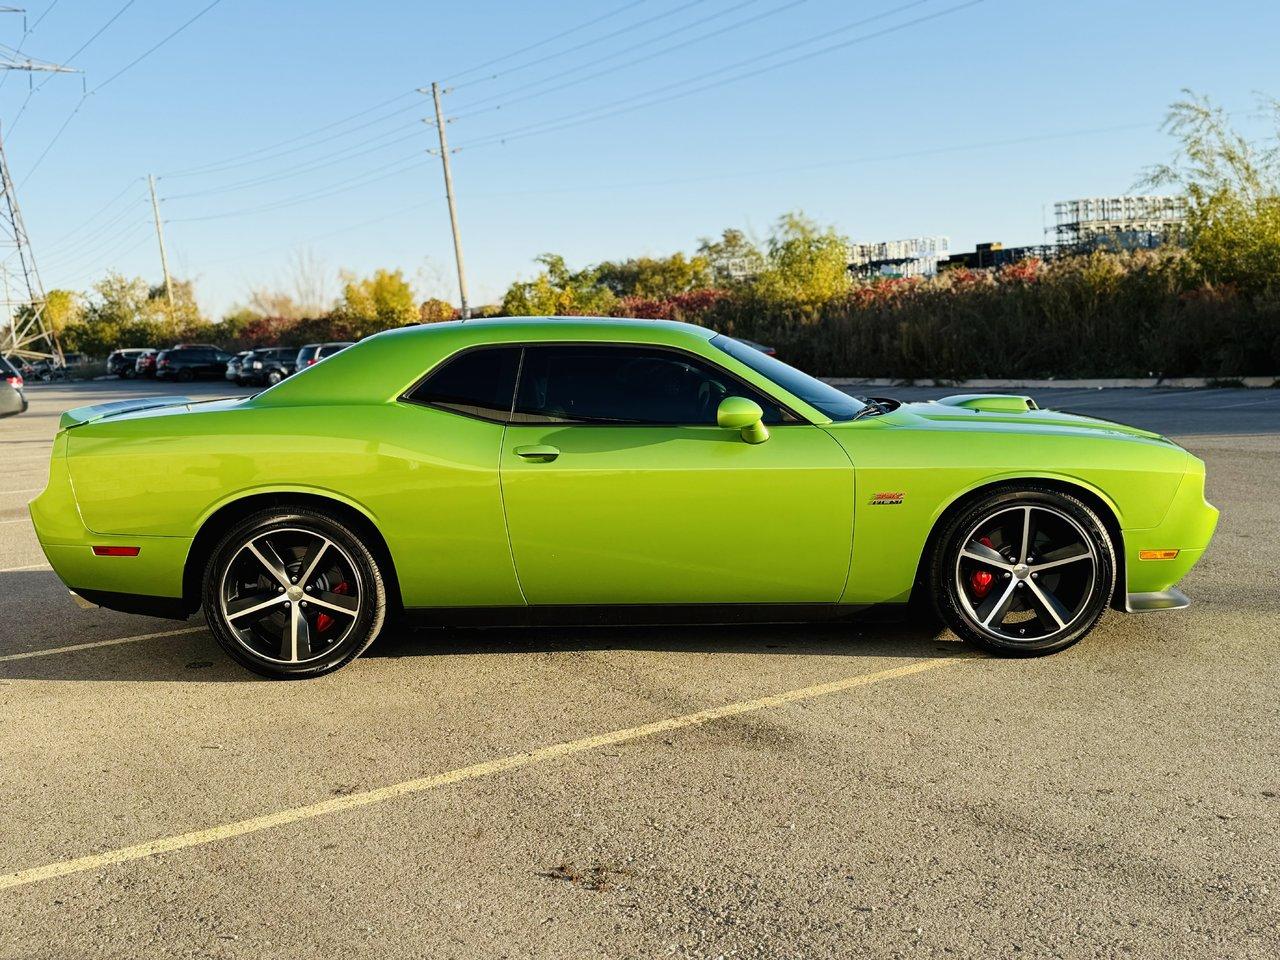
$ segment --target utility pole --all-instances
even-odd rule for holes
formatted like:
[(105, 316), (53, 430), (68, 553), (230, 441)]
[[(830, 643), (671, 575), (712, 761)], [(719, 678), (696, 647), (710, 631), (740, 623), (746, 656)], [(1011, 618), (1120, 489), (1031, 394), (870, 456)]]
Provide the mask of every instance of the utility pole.
[(443, 173), (457, 267), (460, 298), (460, 316), (464, 321), (470, 318), (464, 259), (458, 223), (452, 180), (448, 145), (438, 83), (433, 82), (431, 88), (434, 104), (440, 156), (442, 161)]
[(172, 284), (168, 263), (162, 224), (156, 190), (154, 175), (148, 174), (148, 180), (158, 242), (169, 313), (171, 323), (174, 318), (174, 304)]

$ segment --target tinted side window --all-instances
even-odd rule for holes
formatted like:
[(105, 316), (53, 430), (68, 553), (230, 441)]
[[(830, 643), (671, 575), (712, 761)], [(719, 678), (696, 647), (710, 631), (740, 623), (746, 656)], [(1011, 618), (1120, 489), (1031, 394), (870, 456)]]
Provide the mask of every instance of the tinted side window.
[(526, 347), (513, 419), (517, 422), (572, 422), (675, 425), (715, 425), (718, 405), (728, 396), (746, 396), (761, 405), (766, 423), (782, 423), (782, 414), (777, 405), (716, 366), (678, 352), (635, 346), (593, 345), (545, 346)]
[(410, 401), (441, 407), (484, 418), (506, 420), (510, 413), (521, 349), (517, 346), (476, 349), (466, 352), (447, 361), (417, 386), (407, 397)]

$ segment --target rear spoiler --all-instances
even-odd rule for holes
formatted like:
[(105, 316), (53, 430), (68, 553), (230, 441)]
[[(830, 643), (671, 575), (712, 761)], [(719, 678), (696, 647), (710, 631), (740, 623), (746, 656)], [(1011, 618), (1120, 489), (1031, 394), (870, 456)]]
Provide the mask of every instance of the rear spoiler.
[(125, 400), (71, 409), (62, 414), (59, 423), (60, 430), (74, 427), (119, 415), (164, 407), (189, 405), (192, 401), (186, 397), (153, 397)]

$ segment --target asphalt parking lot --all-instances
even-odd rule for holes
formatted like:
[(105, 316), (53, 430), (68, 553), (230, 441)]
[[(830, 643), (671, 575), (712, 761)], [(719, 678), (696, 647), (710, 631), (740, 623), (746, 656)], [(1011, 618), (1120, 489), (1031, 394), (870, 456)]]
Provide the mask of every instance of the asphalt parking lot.
[[(1085, 642), (1049, 659), (1001, 660), (979, 657), (949, 636), (884, 625), (391, 633), (339, 674), (299, 684), (261, 681), (226, 660), (198, 620), (184, 624), (76, 608), (43, 560), (24, 506), (43, 485), (58, 414), (65, 408), (147, 392), (210, 396), (235, 392), (221, 384), (174, 387), (109, 382), (32, 386), (30, 413), (0, 423), (0, 957), (890, 957), (1275, 957), (1280, 954), (1280, 635), (1280, 390), (1029, 390), (1043, 405), (1137, 424), (1171, 435), (1208, 462), (1210, 498), (1223, 512), (1212, 551), (1182, 586), (1195, 602), (1187, 612), (1107, 618)], [(880, 388), (872, 392), (913, 399), (959, 391)]]

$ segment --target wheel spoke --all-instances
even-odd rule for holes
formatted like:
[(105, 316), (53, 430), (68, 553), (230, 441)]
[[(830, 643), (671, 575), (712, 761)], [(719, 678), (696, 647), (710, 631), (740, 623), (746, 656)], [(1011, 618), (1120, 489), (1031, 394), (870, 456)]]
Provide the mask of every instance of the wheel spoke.
[(984, 627), (992, 628), (999, 627), (1011, 604), (1015, 590), (1016, 581), (1011, 580), (1001, 595), (992, 594), (987, 599), (976, 611), (981, 622)]
[(1092, 553), (1088, 548), (1079, 544), (1074, 544), (1051, 552), (1045, 555), (1044, 562), (1035, 563), (1035, 570), (1042, 571), (1086, 559), (1092, 559)]
[(1023, 508), (1024, 517), (1023, 523), (1021, 549), (1018, 558), (1019, 562), (1026, 563), (1032, 541), (1032, 508), (1028, 506)]
[(1049, 614), (1056, 625), (1056, 629), (1062, 629), (1073, 616), (1053, 594), (1033, 580), (1027, 580), (1026, 582), (1038, 602), (1036, 606)]
[(302, 562), (303, 571), (298, 580), (298, 584), (307, 585), (314, 575), (320, 560), (330, 545), (330, 541), (317, 537), (318, 545), (313, 545), (308, 551)]
[(286, 599), (283, 594), (273, 594), (265, 597), (261, 594), (253, 597), (243, 598), (226, 602), (227, 617), (228, 621), (233, 621), (272, 607), (282, 602)]
[(334, 612), (353, 617), (357, 614), (360, 605), (358, 597), (349, 595), (329, 592), (322, 592), (308, 597), (309, 602)]
[(246, 545), (246, 549), (253, 554), (279, 584), (287, 588), (290, 582), (285, 565), (275, 548), (264, 537), (257, 541), (251, 541)]
[(291, 654), (289, 659), (296, 661), (309, 658), (311, 653), (311, 647), (310, 626), (301, 608), (296, 604), (292, 607), (289, 635), (291, 639)]
[(971, 541), (962, 551), (962, 555), (969, 559), (1004, 570), (1011, 570), (1013, 565), (1008, 563), (1005, 558), (996, 550), (977, 541)]

